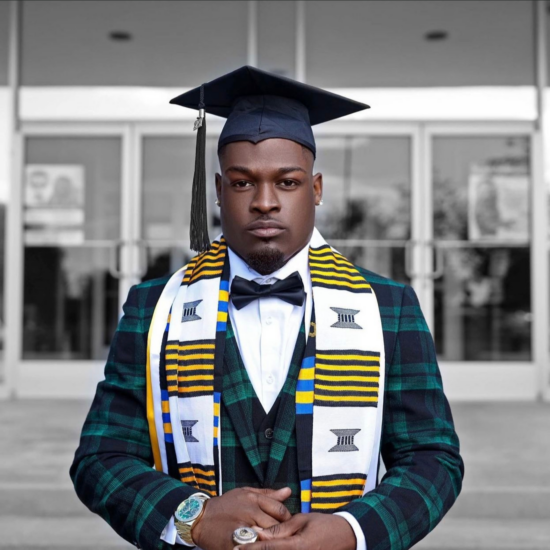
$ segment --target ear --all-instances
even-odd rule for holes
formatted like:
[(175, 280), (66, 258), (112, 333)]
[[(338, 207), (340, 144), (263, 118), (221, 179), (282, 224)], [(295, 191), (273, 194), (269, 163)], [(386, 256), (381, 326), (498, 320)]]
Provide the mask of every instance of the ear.
[(323, 177), (322, 173), (318, 173), (313, 176), (313, 190), (314, 194), (315, 204), (318, 205), (322, 198), (323, 188)]
[(220, 174), (216, 172), (215, 177), (215, 181), (217, 200), (221, 202), (221, 192), (222, 178)]

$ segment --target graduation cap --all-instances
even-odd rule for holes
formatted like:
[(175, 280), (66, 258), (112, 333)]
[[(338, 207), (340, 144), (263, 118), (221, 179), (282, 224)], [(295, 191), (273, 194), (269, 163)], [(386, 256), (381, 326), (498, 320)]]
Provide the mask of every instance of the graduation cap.
[(210, 248), (206, 212), (206, 185), (205, 152), (206, 131), (205, 112), (228, 119), (219, 137), (218, 151), (228, 143), (239, 141), (249, 141), (253, 143), (272, 138), (290, 139), (306, 147), (316, 156), (316, 146), (311, 126), (339, 118), (369, 108), (367, 105), (324, 90), (248, 66), (244, 66), (176, 97), (170, 103), (198, 110), (199, 114), (193, 129), (198, 130), (192, 195), (190, 241), (192, 250), (201, 252)]

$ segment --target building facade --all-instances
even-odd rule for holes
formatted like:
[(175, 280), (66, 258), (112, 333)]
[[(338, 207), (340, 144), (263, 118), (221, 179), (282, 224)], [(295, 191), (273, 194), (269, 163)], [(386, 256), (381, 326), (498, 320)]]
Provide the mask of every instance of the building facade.
[[(371, 110), (314, 128), (318, 149), (316, 169), (324, 174), (324, 206), (318, 210), (318, 228), (333, 245), (358, 264), (415, 287), (435, 339), (447, 394), (454, 400), (533, 400), (550, 398), (548, 256), (548, 141), (544, 141), (548, 18), (546, 2), (532, 1), (337, 1), (148, 1), (73, 2), (26, 0), (0, 3), (0, 225), (4, 238), (0, 309), (3, 353), (0, 371), (0, 396), (79, 397), (92, 395), (101, 376), (109, 345), (130, 285), (174, 271), (189, 259), (188, 228), (194, 153), (193, 113), (167, 103), (172, 96), (247, 63), (370, 103)], [(217, 169), (216, 142), (223, 121), (209, 117), (207, 152), (210, 236), (220, 232), (213, 183)]]

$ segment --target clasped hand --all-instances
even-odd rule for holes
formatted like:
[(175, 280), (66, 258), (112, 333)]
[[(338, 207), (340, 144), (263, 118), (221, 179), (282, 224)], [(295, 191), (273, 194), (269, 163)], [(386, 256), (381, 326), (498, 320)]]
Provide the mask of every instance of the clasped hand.
[(259, 533), (258, 542), (237, 548), (241, 550), (356, 550), (356, 539), (350, 524), (343, 518), (336, 515), (315, 513), (291, 515), (283, 503), (291, 494), (289, 487), (277, 490), (249, 488), (241, 488), (229, 491), (223, 495), (209, 500), (203, 516), (193, 529), (193, 540), (202, 550), (231, 550), (235, 548), (232, 538), (233, 531), (239, 527), (245, 526), (254, 527)]

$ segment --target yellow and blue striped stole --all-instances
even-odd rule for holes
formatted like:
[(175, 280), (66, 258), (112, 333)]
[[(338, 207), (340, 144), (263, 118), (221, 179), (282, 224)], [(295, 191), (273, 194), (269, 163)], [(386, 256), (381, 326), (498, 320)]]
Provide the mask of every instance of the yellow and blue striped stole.
[[(376, 305), (372, 300), (372, 288), (351, 262), (325, 243), (316, 247), (310, 246), (309, 263), (314, 300), (310, 331), (305, 354), (298, 379), (296, 395), (296, 418), (298, 457), (301, 491), (301, 509), (303, 513), (313, 511), (334, 512), (354, 499), (362, 496), (365, 490), (368, 470), (358, 461), (355, 471), (338, 474), (334, 462), (326, 458), (331, 453), (361, 452), (354, 442), (356, 434), (369, 428), (372, 434), (376, 428), (377, 411), (368, 418), (362, 411), (378, 407), (380, 386), (382, 334), (373, 340), (379, 349), (360, 349), (361, 339), (345, 339), (346, 335), (362, 328), (355, 320), (355, 314), (366, 308), (369, 315), (379, 315)], [(333, 425), (319, 425), (332, 417), (321, 412), (331, 407), (335, 412)], [(329, 311), (334, 312), (334, 324), (320, 319), (327, 316)], [(373, 456), (363, 449), (365, 462), (371, 463)], [(315, 450), (320, 448), (328, 454), (315, 456)], [(318, 329), (324, 327), (323, 338), (319, 341)], [(346, 307), (337, 307), (345, 297)], [(346, 348), (347, 340), (357, 345)], [(340, 413), (344, 410), (352, 411), (346, 416)], [(338, 333), (338, 328), (349, 331)], [(330, 475), (324, 472), (332, 468)], [(354, 423), (348, 427), (350, 419)]]
[[(170, 473), (184, 482), (214, 496), (218, 493), (217, 478), (219, 454), (218, 443), (221, 395), (221, 376), (215, 376), (216, 368), (221, 374), (223, 367), (223, 345), (226, 330), (229, 298), (228, 267), (225, 271), (227, 245), (222, 237), (219, 241), (213, 242), (210, 250), (192, 259), (185, 270), (181, 285), (185, 287), (198, 284), (202, 281), (219, 278), (218, 306), (215, 338), (191, 340), (166, 339), (164, 347), (164, 357), (165, 383), (162, 393), (162, 404), (167, 460), (172, 467)], [(212, 399), (212, 436), (214, 460), (212, 464), (179, 459), (174, 444), (169, 398), (173, 396), (184, 398), (208, 397)], [(183, 305), (181, 318), (182, 322), (202, 319), (196, 312), (200, 301), (194, 301)], [(193, 428), (197, 421), (183, 421), (181, 422), (185, 442), (199, 442), (193, 435)], [(169, 334), (172, 315), (172, 309), (166, 327), (166, 333)]]

